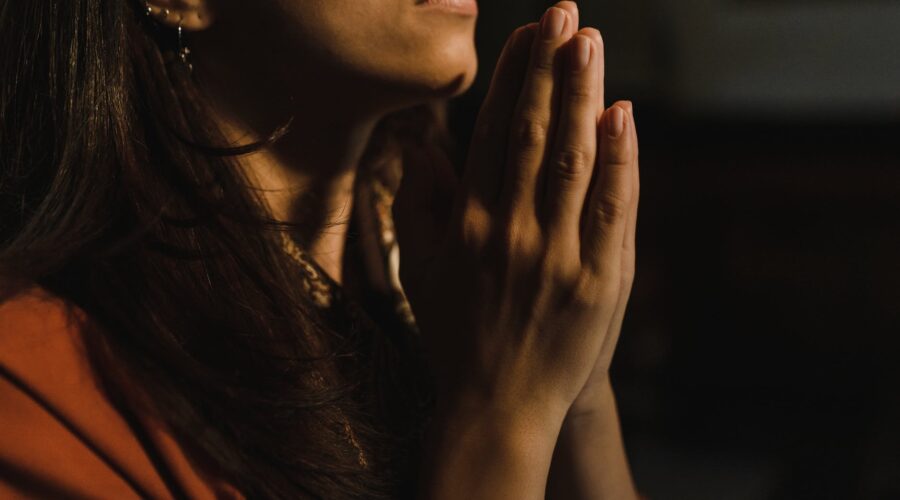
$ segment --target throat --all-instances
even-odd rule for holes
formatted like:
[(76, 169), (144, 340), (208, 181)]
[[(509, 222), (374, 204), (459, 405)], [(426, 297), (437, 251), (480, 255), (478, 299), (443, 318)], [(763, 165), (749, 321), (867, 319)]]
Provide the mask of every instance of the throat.
[(316, 262), (328, 275), (335, 283), (342, 285), (344, 281), (344, 257), (346, 253), (348, 226), (349, 222), (326, 228), (320, 235), (307, 245), (309, 255), (314, 258)]
[(276, 219), (297, 223), (293, 236), (307, 254), (335, 283), (342, 284), (345, 277), (344, 261), (347, 250), (349, 232), (356, 203), (355, 196), (355, 171), (350, 171), (332, 178), (315, 180), (303, 183), (303, 187), (296, 192), (292, 198), (281, 196), (275, 191), (269, 193), (268, 203)]

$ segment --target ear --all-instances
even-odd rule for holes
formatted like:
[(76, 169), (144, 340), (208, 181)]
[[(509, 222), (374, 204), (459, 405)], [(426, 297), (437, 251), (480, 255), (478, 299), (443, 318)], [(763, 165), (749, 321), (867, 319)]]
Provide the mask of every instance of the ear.
[(149, 15), (162, 25), (175, 29), (180, 25), (185, 31), (201, 31), (211, 27), (214, 17), (209, 0), (148, 0), (143, 3)]

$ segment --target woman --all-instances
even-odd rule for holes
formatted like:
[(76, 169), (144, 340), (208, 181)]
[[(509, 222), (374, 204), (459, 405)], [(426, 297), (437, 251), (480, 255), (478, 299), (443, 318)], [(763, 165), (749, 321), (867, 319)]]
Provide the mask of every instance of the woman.
[[(607, 372), (630, 291), (637, 198), (637, 142), (629, 103), (603, 108), (601, 34), (579, 26), (575, 3), (562, 1), (538, 22), (516, 30), (503, 52), (459, 185), (448, 165), (441, 102), (468, 89), (477, 68), (473, 37), (477, 7), (468, 0), (309, 0), (241, 2), (236, 0), (47, 0), (36, 2), (0, 1), (0, 169), (2, 306), (0, 313), (0, 497), (171, 498), (539, 498), (633, 498)], [(396, 215), (405, 299), (398, 282), (391, 206)]]

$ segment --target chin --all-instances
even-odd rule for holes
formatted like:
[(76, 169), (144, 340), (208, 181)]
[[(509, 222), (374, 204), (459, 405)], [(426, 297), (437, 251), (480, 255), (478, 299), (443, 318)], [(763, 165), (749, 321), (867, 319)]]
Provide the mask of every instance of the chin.
[(429, 52), (409, 60), (414, 63), (406, 77), (411, 87), (425, 99), (447, 99), (463, 94), (473, 85), (478, 69), (478, 57), (473, 43), (469, 39), (466, 43), (438, 45)]
[(350, 88), (354, 87), (376, 107), (375, 112), (390, 112), (431, 101), (447, 99), (463, 94), (473, 85), (478, 69), (478, 59), (472, 33), (461, 33), (457, 35), (442, 37), (420, 37), (413, 43), (406, 43), (399, 47), (391, 47), (392, 50), (355, 52), (351, 58), (335, 58), (349, 63), (348, 68), (351, 81)]
[(444, 99), (458, 96), (466, 92), (472, 85), (475, 79), (478, 67), (477, 58), (471, 60), (461, 61), (459, 65), (447, 64), (446, 66), (433, 68), (433, 71), (425, 81), (423, 90), (431, 97)]

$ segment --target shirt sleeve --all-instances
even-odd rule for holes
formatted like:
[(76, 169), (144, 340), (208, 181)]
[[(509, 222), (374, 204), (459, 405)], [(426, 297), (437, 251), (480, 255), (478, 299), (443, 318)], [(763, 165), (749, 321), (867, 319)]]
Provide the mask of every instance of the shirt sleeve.
[(89, 498), (93, 499), (170, 498), (241, 498), (238, 494), (203, 475), (186, 456), (176, 441), (160, 426), (144, 421), (137, 423), (127, 421), (100, 389), (83, 348), (80, 331), (70, 308), (59, 300), (38, 291), (33, 291), (0, 304), (0, 498)]

